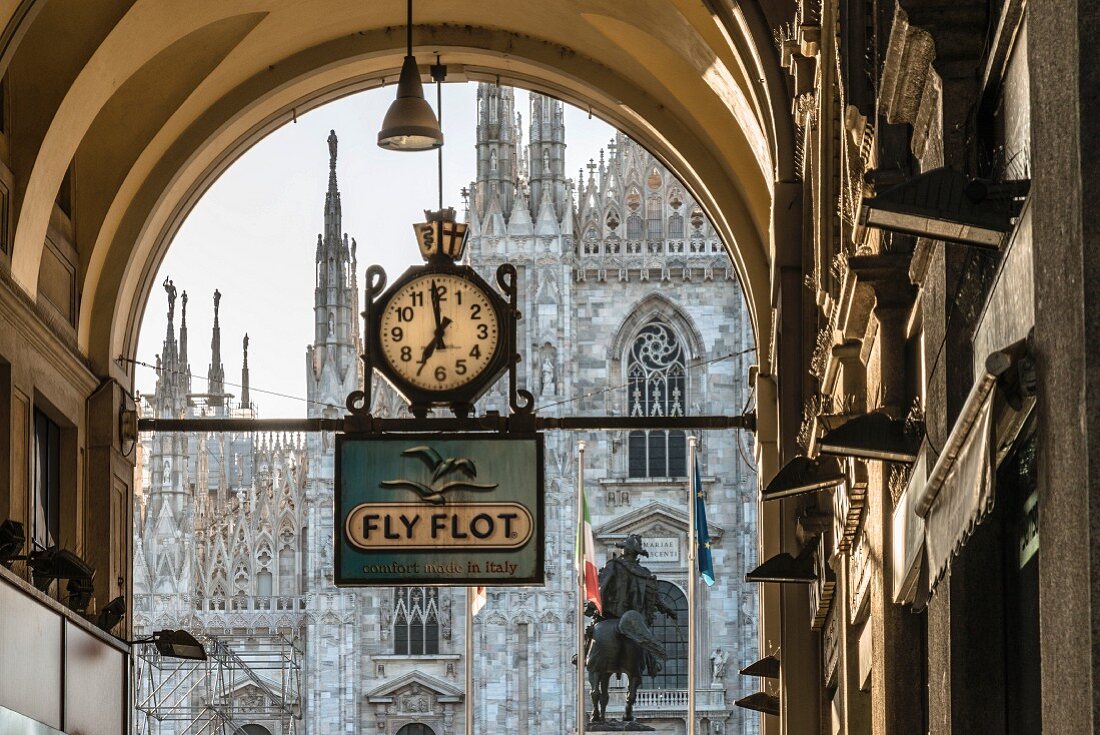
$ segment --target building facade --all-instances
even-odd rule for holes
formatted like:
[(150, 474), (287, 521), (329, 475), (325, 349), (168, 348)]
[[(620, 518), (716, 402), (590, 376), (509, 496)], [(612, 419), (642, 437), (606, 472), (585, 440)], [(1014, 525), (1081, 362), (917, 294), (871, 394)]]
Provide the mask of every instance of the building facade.
[[(747, 366), (753, 362), (751, 330), (733, 266), (701, 209), (660, 163), (620, 133), (575, 182), (566, 177), (563, 103), (532, 93), (525, 142), (512, 88), (481, 84), (478, 89), (477, 177), (471, 186), (469, 260), (489, 278), (504, 261), (517, 266), (520, 282), (521, 386), (534, 393), (540, 414), (670, 416), (740, 412), (748, 407)], [(463, 733), (465, 589), (337, 589), (333, 584), (333, 436), (260, 436), (220, 432), (207, 434), (159, 433), (142, 437), (141, 495), (135, 510), (135, 634), (171, 627), (225, 637), (239, 650), (260, 647), (273, 633), (289, 637), (301, 651), (301, 721), (263, 715), (256, 706), (250, 719), (275, 733), (296, 732)], [(538, 588), (493, 588), (475, 623), (475, 720), (524, 734), (561, 733), (574, 727), (575, 575), (576, 441), (585, 438), (587, 493), (601, 564), (630, 532), (645, 536), (664, 602), (679, 612), (679, 624), (659, 618), (656, 631), (672, 655), (660, 675), (645, 681), (635, 713), (665, 733), (684, 732), (686, 715), (687, 437), (683, 431), (550, 433), (546, 440), (546, 585)], [(756, 719), (732, 706), (746, 689), (734, 672), (756, 658), (757, 591), (737, 573), (755, 560), (756, 483), (749, 436), (699, 434), (699, 457), (718, 581), (698, 593), (698, 715), (707, 732), (756, 733)], [(356, 244), (343, 233), (336, 175), (337, 139), (332, 133), (323, 232), (316, 243), (315, 332), (306, 354), (306, 391), (310, 416), (341, 416), (345, 396), (361, 384)], [(189, 377), (186, 293), (181, 294), (177, 337), (175, 284), (165, 282), (169, 318), (155, 390), (142, 409), (158, 417), (253, 417), (245, 337), (239, 397), (225, 392), (216, 296), (207, 394), (194, 392)], [(262, 688), (247, 682), (232, 694), (244, 719), (265, 696)], [(401, 415), (400, 399), (383, 384), (374, 397), (375, 414)], [(502, 386), (483, 397), (480, 410), (507, 410)], [(626, 686), (614, 691), (611, 712), (621, 712)], [(160, 723), (164, 735), (180, 726)]]

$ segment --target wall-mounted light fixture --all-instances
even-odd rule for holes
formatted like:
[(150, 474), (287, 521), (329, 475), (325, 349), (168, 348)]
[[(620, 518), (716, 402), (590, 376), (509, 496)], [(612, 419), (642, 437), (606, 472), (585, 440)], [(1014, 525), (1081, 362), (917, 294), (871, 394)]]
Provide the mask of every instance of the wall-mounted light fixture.
[(739, 673), (744, 676), (751, 676), (765, 678), (779, 678), (781, 669), (781, 664), (780, 660), (776, 655), (772, 654), (764, 657), (741, 669)]
[(77, 577), (69, 579), (66, 586), (66, 605), (75, 612), (82, 613), (87, 609), (92, 599), (94, 592), (93, 580), (94, 572), (92, 576), (84, 577)]
[(208, 658), (204, 647), (193, 635), (183, 630), (160, 630), (153, 633), (150, 637), (132, 641), (132, 645), (152, 643), (162, 656), (187, 660), (193, 660), (204, 661)]
[(918, 236), (991, 248), (1000, 248), (1006, 235), (1012, 228), (1012, 219), (1019, 215), (1021, 199), (1027, 194), (1030, 182), (1026, 180), (1000, 183), (969, 179), (964, 173), (947, 168), (938, 168), (920, 174), (901, 184), (862, 202), (859, 214), (860, 225)]
[(762, 494), (762, 500), (767, 501), (809, 493), (840, 485), (845, 481), (846, 476), (839, 460), (833, 457), (820, 457), (814, 460), (803, 456), (796, 456), (780, 469), (765, 488)]
[(9, 519), (0, 524), (0, 564), (10, 568), (11, 564), (18, 558), (26, 541), (23, 524)]
[(780, 701), (778, 697), (762, 692), (757, 692), (735, 701), (735, 705), (742, 708), (777, 716), (780, 714)]
[(920, 447), (921, 437), (906, 427), (905, 421), (894, 419), (884, 412), (876, 411), (853, 418), (841, 426), (828, 432), (816, 442), (820, 454), (851, 457), (868, 460), (899, 462), (911, 464), (915, 461)]
[(412, 0), (407, 1), (407, 52), (402, 65), (397, 90), (396, 98), (387, 111), (378, 135), (378, 146), (389, 150), (406, 151), (419, 151), (435, 149), (443, 145), (443, 134), (435, 114), (425, 99), (420, 75), (412, 49)]
[[(54, 579), (81, 580), (90, 585), (95, 570), (71, 551), (50, 547), (33, 553), (27, 559), (27, 563), (32, 571), (32, 580), (35, 587), (44, 592)], [(69, 594), (73, 594), (75, 587), (70, 585)]]
[(807, 583), (812, 583), (818, 579), (813, 558), (813, 554), (817, 542), (815, 540), (804, 547), (797, 557), (792, 557), (788, 552), (782, 552), (768, 559), (745, 575), (745, 582)]
[(124, 404), (120, 407), (119, 416), (119, 429), (120, 445), (121, 451), (124, 456), (129, 456), (133, 450), (139, 438), (138, 427), (138, 413), (136, 408), (130, 408)]
[(125, 597), (119, 596), (110, 601), (98, 614), (95, 622), (97, 626), (104, 631), (109, 632), (119, 624), (125, 616), (126, 612)]

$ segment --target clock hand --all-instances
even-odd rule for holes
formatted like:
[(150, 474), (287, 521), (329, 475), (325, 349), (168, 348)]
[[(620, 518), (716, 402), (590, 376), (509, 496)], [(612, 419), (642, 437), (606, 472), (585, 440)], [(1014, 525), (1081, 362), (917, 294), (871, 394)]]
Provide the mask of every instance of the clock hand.
[(437, 349), (448, 349), (443, 341), (443, 337), (446, 329), (453, 321), (448, 317), (444, 317), (435, 331), (435, 344)]
[(423, 349), (421, 358), (418, 362), (418, 368), (416, 374), (418, 376), (420, 375), (428, 360), (432, 355), (436, 348), (436, 340), (433, 338)]
[(438, 287), (435, 280), (431, 281), (430, 291), (434, 318), (437, 330), (441, 322), (441, 299)]
[(446, 348), (442, 341), (443, 336), (446, 329), (453, 321), (448, 317), (444, 317), (435, 330), (432, 340), (423, 348), (422, 356), (418, 362), (418, 369), (416, 375), (419, 376), (428, 361), (438, 347)]

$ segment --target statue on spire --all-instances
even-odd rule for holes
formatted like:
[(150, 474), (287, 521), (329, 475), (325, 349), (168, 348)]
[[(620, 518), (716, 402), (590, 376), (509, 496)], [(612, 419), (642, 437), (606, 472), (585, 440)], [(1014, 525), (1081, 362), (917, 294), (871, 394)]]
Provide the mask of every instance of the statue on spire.
[(186, 291), (183, 291), (181, 295), (181, 324), (186, 325), (186, 312), (188, 300), (188, 296)]
[(334, 129), (330, 129), (330, 134), (327, 139), (330, 155), (330, 169), (335, 170), (337, 155), (337, 150), (338, 140), (336, 135)]
[(222, 296), (219, 290), (216, 289), (213, 296), (214, 304), (214, 319), (216, 324), (218, 321), (219, 309), (221, 297)]
[(166, 277), (163, 286), (168, 296), (169, 307), (168, 310), (168, 321), (172, 323), (174, 316), (174, 310), (177, 291), (172, 280)]

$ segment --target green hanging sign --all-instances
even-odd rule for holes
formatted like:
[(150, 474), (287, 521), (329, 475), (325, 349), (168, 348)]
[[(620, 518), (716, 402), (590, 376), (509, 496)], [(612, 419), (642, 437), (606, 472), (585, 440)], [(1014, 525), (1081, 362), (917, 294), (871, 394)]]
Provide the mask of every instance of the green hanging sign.
[(374, 436), (338, 435), (336, 441), (335, 502), (335, 583), (339, 586), (397, 586), (401, 585), (506, 586), (543, 584), (544, 575), (543, 441), (541, 436), (481, 436), (466, 434), (413, 434)]

